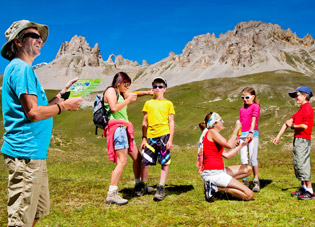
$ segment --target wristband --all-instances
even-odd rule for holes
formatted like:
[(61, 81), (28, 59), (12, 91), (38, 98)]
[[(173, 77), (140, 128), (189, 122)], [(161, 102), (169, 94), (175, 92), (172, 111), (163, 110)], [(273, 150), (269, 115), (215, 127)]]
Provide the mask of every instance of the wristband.
[(145, 139), (143, 138), (147, 139), (147, 137), (146, 136), (142, 136), (142, 139)]
[(294, 123), (291, 125), (291, 129), (294, 129)]
[(59, 110), (58, 115), (61, 113), (61, 109), (59, 104), (57, 102), (56, 106), (57, 105)]

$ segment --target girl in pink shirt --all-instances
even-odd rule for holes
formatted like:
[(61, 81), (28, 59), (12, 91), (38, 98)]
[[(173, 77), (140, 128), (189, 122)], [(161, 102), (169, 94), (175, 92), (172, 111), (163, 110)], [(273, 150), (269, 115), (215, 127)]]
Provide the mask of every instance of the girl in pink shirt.
[[(246, 146), (243, 147), (240, 152), (241, 156), (241, 165), (248, 165), (249, 160), (252, 167), (254, 178), (253, 182), (254, 186), (252, 190), (255, 192), (260, 192), (260, 185), (258, 173), (258, 163), (257, 159), (258, 153), (259, 135), (258, 128), (258, 122), (260, 114), (260, 110), (259, 101), (257, 97), (256, 98), (256, 93), (254, 89), (250, 87), (247, 87), (242, 90), (242, 94), (241, 98), (243, 99), (244, 105), (240, 110), (240, 121), (242, 125), (241, 133), (240, 138), (240, 143), (244, 142), (246, 138), (249, 138), (251, 142)], [(248, 177), (243, 178), (243, 183), (249, 187), (249, 182)]]

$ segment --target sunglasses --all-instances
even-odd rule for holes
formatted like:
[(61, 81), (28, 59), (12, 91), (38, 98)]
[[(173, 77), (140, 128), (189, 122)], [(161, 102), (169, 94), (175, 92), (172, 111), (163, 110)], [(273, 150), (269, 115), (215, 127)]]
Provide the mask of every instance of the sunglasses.
[(242, 96), (240, 97), (244, 100), (245, 99), (249, 99), (253, 96), (251, 95), (249, 96)]
[(42, 39), (41, 35), (40, 35), (36, 33), (30, 32), (31, 33), (27, 33), (23, 35), (23, 38), (29, 37), (34, 39), (38, 39), (41, 38)]
[(126, 88), (130, 86), (130, 84), (129, 83), (125, 83), (124, 86), (125, 88), (126, 86)]
[(153, 87), (152, 85), (153, 89), (158, 89), (156, 88), (162, 89), (166, 87), (162, 85), (153, 85)]
[(301, 95), (303, 95), (299, 92), (297, 92), (294, 97), (295, 98)]

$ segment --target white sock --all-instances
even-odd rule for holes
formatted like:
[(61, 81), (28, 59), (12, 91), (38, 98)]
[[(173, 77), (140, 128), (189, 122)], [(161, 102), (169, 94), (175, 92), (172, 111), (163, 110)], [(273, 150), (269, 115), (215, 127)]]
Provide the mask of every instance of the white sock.
[(118, 190), (118, 186), (114, 186), (110, 185), (109, 189), (110, 193), (111, 191), (115, 191)]
[(306, 186), (304, 185), (302, 185), (301, 188), (304, 188), (302, 189), (306, 190)]
[(142, 179), (138, 178), (136, 179), (135, 180), (135, 184), (140, 183), (142, 181), (140, 180)]
[(306, 188), (306, 191), (311, 192), (309, 193), (313, 194), (313, 188)]

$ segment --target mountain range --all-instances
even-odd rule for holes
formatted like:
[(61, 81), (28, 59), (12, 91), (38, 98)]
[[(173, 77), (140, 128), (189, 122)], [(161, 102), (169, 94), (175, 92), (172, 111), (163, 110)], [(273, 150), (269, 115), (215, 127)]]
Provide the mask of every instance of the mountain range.
[(69, 42), (62, 43), (56, 57), (53, 61), (38, 68), (36, 72), (45, 89), (61, 89), (67, 81), (77, 76), (80, 78), (103, 78), (102, 82), (97, 88), (99, 91), (105, 89), (111, 82), (113, 77), (117, 72), (122, 71), (126, 72), (132, 78), (133, 82), (131, 88), (133, 90), (141, 88), (150, 88), (153, 77), (162, 76), (167, 80), (170, 87), (195, 81), (199, 81), (212, 78), (235, 77), (244, 75), (269, 71), (285, 71), (287, 70), (299, 72), (311, 76), (315, 74), (315, 47), (314, 40), (310, 34), (300, 38), (289, 29), (284, 31), (279, 25), (257, 21), (250, 21), (237, 24), (234, 29), (223, 34), (218, 37), (209, 33), (195, 36), (192, 41), (188, 42), (184, 48), (181, 54), (177, 55), (172, 52), (165, 58), (154, 64), (149, 65), (144, 59), (141, 65), (135, 61), (125, 59), (120, 55), (116, 55), (112, 54), (108, 56), (107, 60), (103, 60), (98, 44), (91, 48), (84, 37), (75, 35)]

